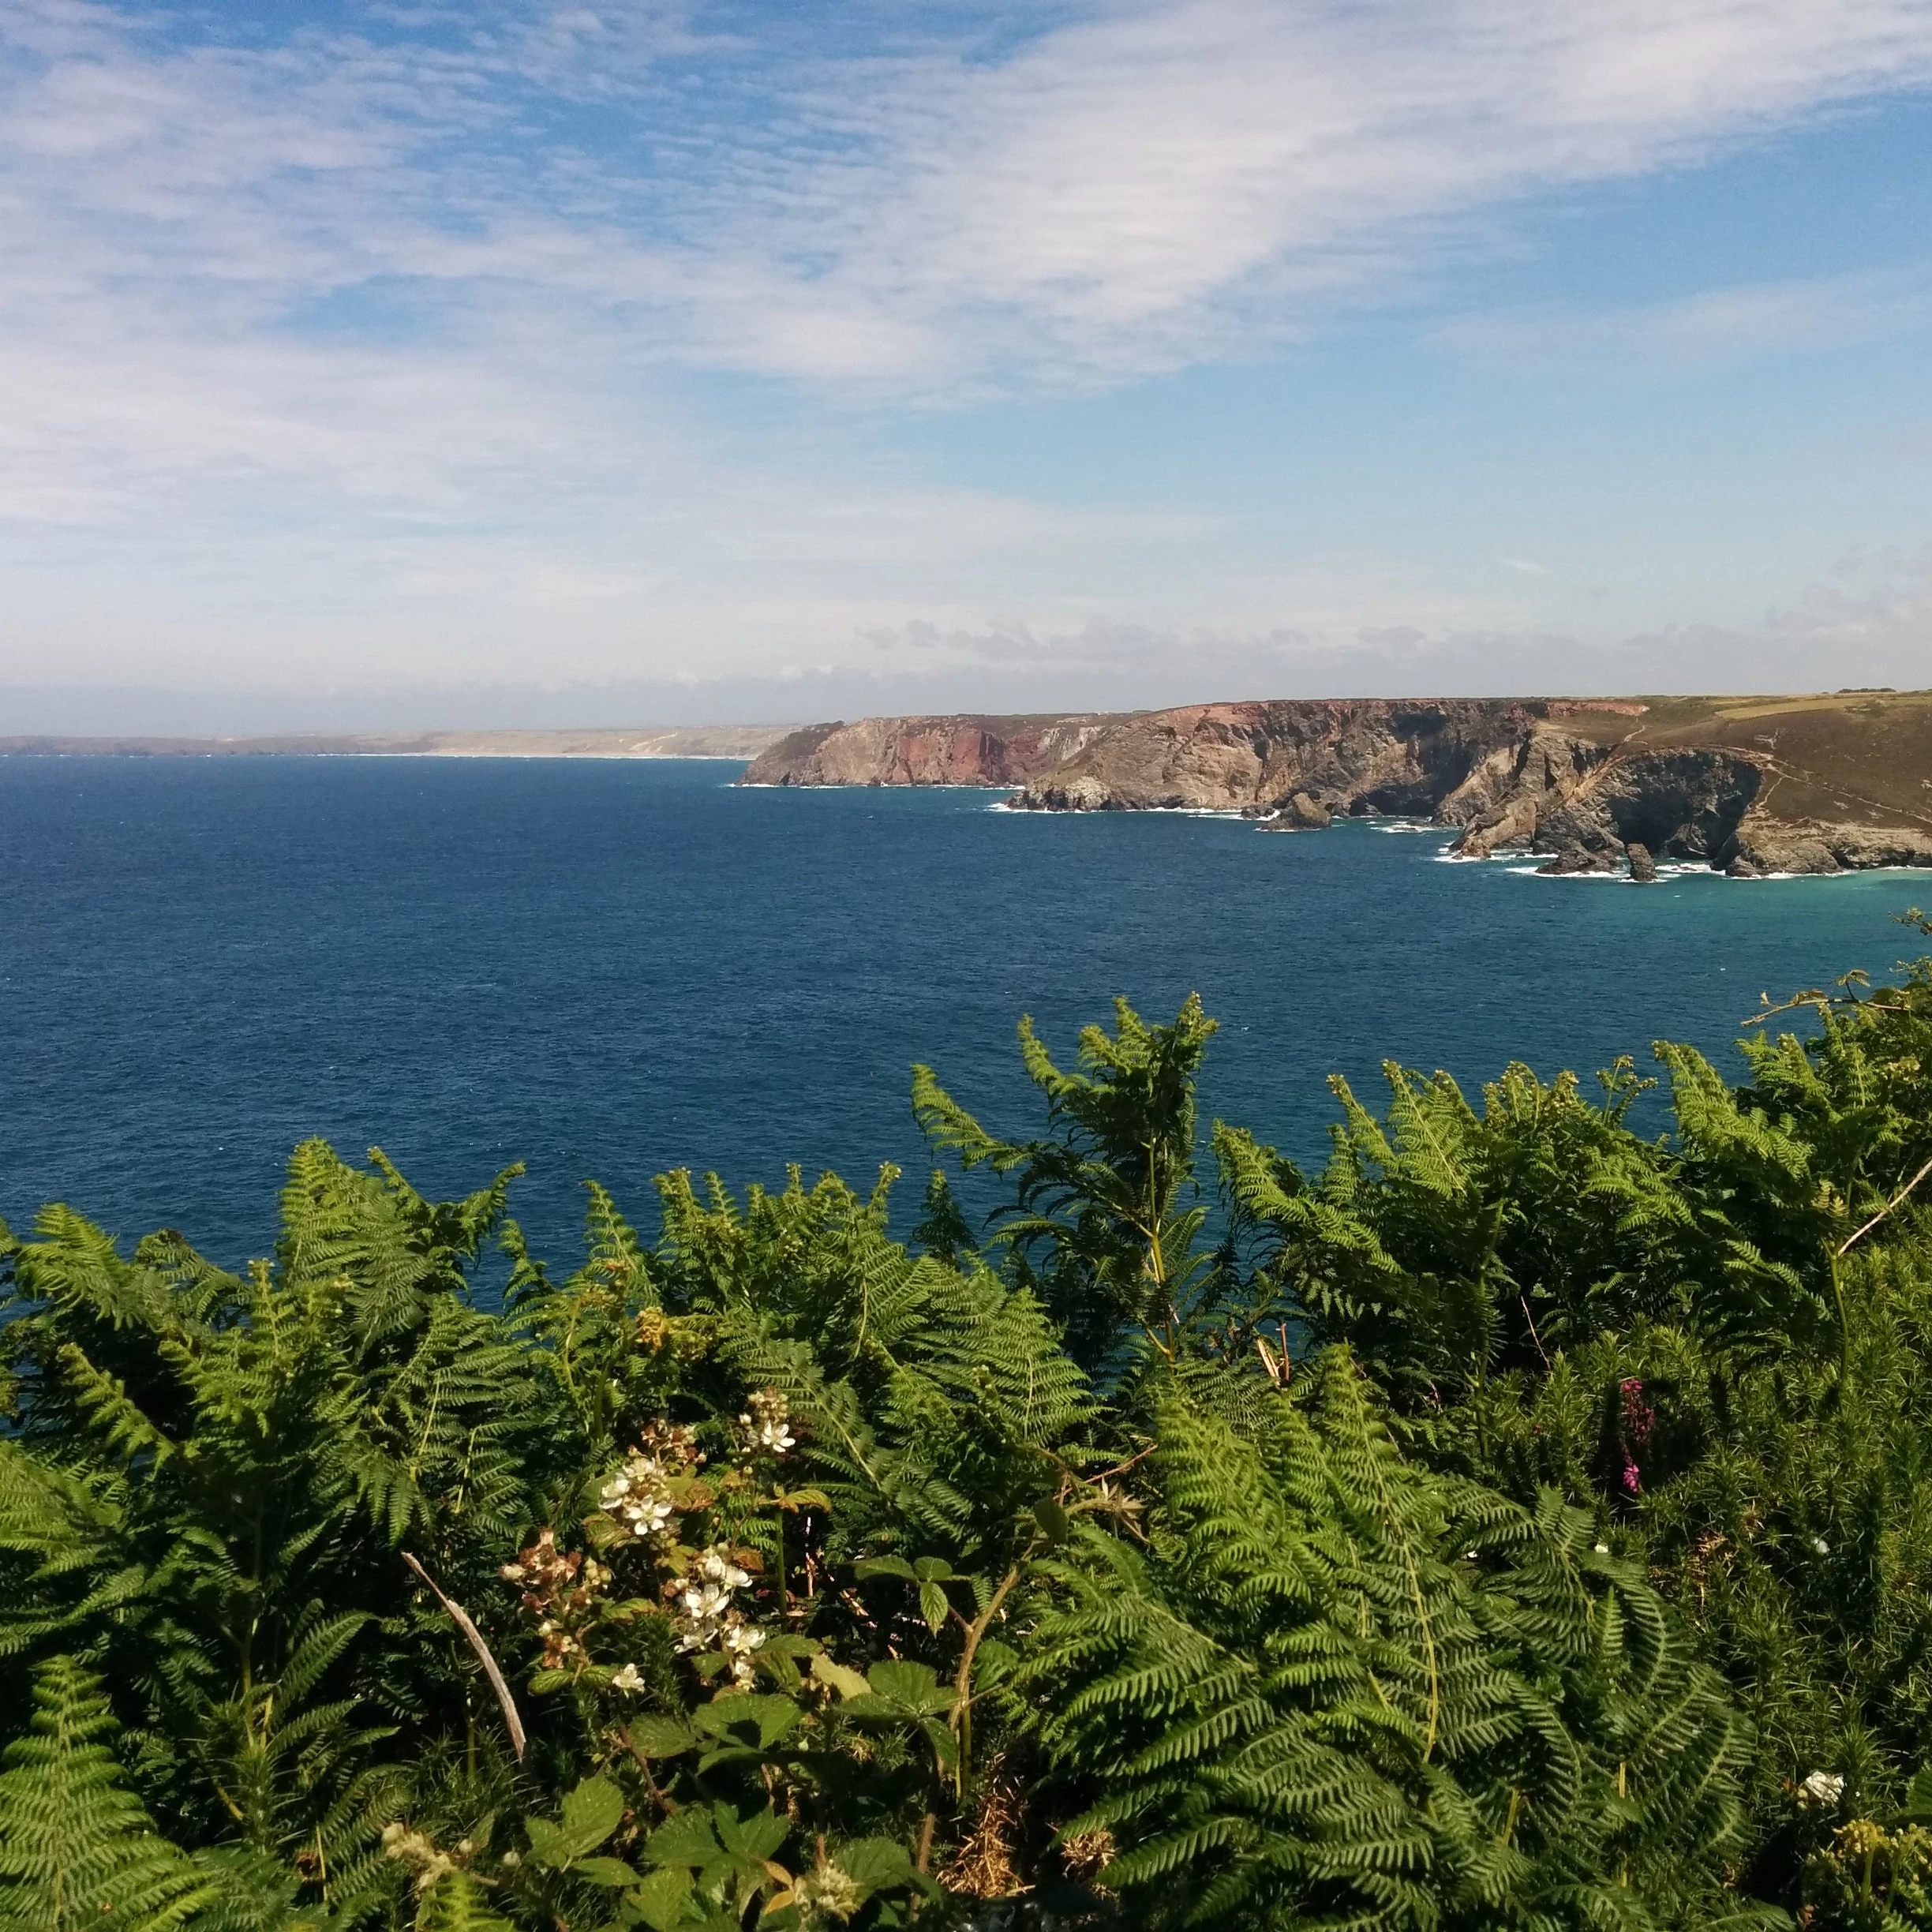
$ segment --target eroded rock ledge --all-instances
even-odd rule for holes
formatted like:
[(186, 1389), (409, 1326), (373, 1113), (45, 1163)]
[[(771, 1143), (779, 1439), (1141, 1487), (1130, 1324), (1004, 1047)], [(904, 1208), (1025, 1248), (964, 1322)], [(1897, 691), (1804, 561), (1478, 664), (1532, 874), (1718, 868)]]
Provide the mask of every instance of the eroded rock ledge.
[(1398, 815), (1461, 829), (1455, 850), (1472, 859), (1514, 851), (1540, 856), (1548, 873), (1619, 873), (1653, 880), (1659, 863), (1697, 863), (1741, 877), (1932, 864), (1932, 694), (1842, 693), (1815, 698), (1606, 700), (1277, 701), (1200, 706), (1124, 716), (879, 718), (796, 732), (755, 761), (745, 782), (809, 784), (978, 784), (1013, 786), (1013, 806), (1038, 811), (1208, 809), (1241, 811), (1270, 831), (1317, 831), (1339, 816)]

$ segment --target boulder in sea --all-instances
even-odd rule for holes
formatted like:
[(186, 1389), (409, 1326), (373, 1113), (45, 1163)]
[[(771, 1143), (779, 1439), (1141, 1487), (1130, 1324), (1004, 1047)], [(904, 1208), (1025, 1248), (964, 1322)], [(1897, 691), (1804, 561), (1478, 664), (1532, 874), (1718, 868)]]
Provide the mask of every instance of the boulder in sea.
[(1331, 823), (1332, 813), (1329, 807), (1311, 797), (1305, 791), (1296, 791), (1264, 823), (1264, 829), (1288, 831), (1326, 828)]
[(1626, 851), (1629, 868), (1629, 877), (1633, 883), (1657, 882), (1658, 874), (1655, 859), (1648, 848), (1641, 843), (1633, 841), (1627, 844)]
[(1548, 876), (1585, 875), (1609, 874), (1616, 869), (1616, 859), (1608, 852), (1574, 845), (1566, 847), (1537, 868), (1540, 874)]

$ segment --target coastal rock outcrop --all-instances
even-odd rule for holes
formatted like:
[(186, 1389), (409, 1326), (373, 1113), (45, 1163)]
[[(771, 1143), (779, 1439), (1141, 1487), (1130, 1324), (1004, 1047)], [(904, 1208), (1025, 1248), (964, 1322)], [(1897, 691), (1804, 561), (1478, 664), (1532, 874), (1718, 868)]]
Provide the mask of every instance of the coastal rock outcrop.
[(1135, 713), (871, 718), (792, 732), (755, 760), (739, 782), (782, 784), (973, 784), (1009, 787), (1015, 810), (1080, 811), (1185, 808), (1240, 812), (1273, 831), (1320, 830), (1339, 816), (1401, 816), (1456, 829), (1455, 856), (1471, 859), (1521, 852), (1550, 874), (1612, 874), (1650, 882), (1661, 862), (1700, 864), (1744, 878), (1932, 863), (1932, 693), (1852, 692), (1771, 698), (1319, 700), (1207, 704)]
[(1803, 819), (1784, 822), (1759, 811), (1746, 814), (1736, 829), (1724, 868), (1734, 876), (1750, 878), (1897, 867), (1932, 867), (1932, 828), (1885, 827)]
[(1296, 791), (1283, 805), (1262, 822), (1262, 829), (1271, 831), (1290, 831), (1325, 829), (1332, 823), (1334, 814), (1330, 807), (1311, 798), (1305, 791)]
[[(1542, 871), (1552, 873), (1615, 872), (1623, 869), (1630, 845), (1640, 845), (1652, 860), (1660, 857), (1720, 866), (1729, 858), (1736, 829), (1764, 781), (1761, 764), (1739, 753), (1708, 750), (1609, 754), (1568, 785), (1536, 794), (1538, 811), (1533, 829), (1517, 841), (1530, 852), (1547, 855)], [(1459, 849), (1471, 850), (1467, 833)]]

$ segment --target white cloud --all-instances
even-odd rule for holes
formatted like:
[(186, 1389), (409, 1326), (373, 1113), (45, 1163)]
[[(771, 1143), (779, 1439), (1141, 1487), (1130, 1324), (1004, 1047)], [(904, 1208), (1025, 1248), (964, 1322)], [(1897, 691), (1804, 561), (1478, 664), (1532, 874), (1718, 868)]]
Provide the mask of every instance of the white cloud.
[(1837, 560), (1832, 571), (1767, 613), (1765, 628), (1773, 636), (1857, 653), (1854, 663), (1878, 657), (1900, 668), (1904, 682), (1921, 687), (1932, 677), (1932, 542), (1913, 549), (1889, 548), (1853, 551)]
[[(850, 295), (923, 325), (938, 368), (970, 372), (989, 344), (1031, 369), (1106, 375), (1169, 365), (1304, 324), (1338, 296), (1374, 288), (1413, 268), (1499, 204), (1541, 191), (1702, 160), (1728, 144), (1872, 92), (1922, 84), (1932, 75), (1932, 10), (1920, 0), (1654, 0), (1592, 8), (1567, 0), (1458, 0), (1434, 6), (1184, 0), (1117, 11), (1046, 36), (1006, 63), (978, 69), (930, 60), (849, 124), (869, 150), (865, 164), (830, 169), (807, 213), (832, 259), (810, 289)], [(775, 211), (760, 224), (739, 209), (736, 230), (767, 244), (793, 231)]]
[[(853, 45), (820, 46), (820, 21), (715, 17), (695, 6), (390, 9), (273, 36), (88, 0), (0, 0), (0, 526), (17, 534), (0, 557), (0, 675), (238, 676), (272, 625), (276, 677), (412, 676), (496, 675), (530, 645), (536, 613), (570, 612), (543, 643), (584, 675), (836, 658), (858, 633), (902, 635), (908, 612), (963, 638), (992, 602), (1025, 608), (1043, 636), (1125, 638), (1114, 573), (1216, 534), (1202, 519), (1045, 509), (1020, 492), (934, 489), (826, 428), (757, 437), (691, 393), (691, 369), (777, 380), (821, 408), (1123, 380), (1292, 335), (1489, 237), (1485, 224), (1522, 197), (1698, 161), (1772, 129), (1932, 80), (1932, 0), (1101, 0), (1002, 41), (965, 8), (859, 16)], [(1267, 597), (1309, 635), (1513, 624), (1523, 616), (1380, 567), (1375, 587), (1329, 593), (1309, 573), (1225, 590), (1230, 637)], [(1716, 296), (1643, 325), (1689, 343), (1755, 327), (1800, 332), (1884, 294)]]
[(1590, 313), (1551, 309), (1507, 312), (1459, 318), (1433, 331), (1432, 339), (1443, 346), (1503, 365), (1520, 365), (1526, 358), (1555, 362), (1585, 357), (1593, 365), (1676, 369), (1718, 359), (1837, 348), (1923, 326), (1932, 315), (1932, 271), (1922, 268), (1750, 285), (1709, 290), (1671, 301)]

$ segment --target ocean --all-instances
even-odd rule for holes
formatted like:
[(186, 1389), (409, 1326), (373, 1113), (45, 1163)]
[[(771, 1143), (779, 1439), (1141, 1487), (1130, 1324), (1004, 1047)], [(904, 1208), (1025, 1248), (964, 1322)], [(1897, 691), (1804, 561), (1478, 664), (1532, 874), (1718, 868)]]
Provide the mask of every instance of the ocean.
[(1759, 1002), (1859, 968), (1882, 975), (1917, 940), (1893, 922), (1932, 882), (1900, 874), (1748, 883), (1679, 874), (1654, 886), (1529, 877), (1520, 866), (1444, 863), (1443, 835), (1359, 822), (1294, 836), (1195, 814), (1040, 815), (1005, 812), (987, 792), (734, 788), (731, 763), (511, 759), (0, 758), (0, 1212), (23, 1232), (42, 1203), (63, 1200), (125, 1237), (172, 1225), (228, 1265), (269, 1251), (283, 1162), (300, 1138), (320, 1134), (352, 1155), (380, 1144), (424, 1193), (447, 1197), (523, 1160), (512, 1209), (547, 1256), (575, 1256), (584, 1177), (602, 1179), (634, 1219), (655, 1226), (651, 1176), (675, 1165), (782, 1186), (788, 1163), (870, 1186), (882, 1160), (901, 1166), (895, 1225), (910, 1227), (930, 1163), (907, 1104), (909, 1065), (923, 1060), (995, 1129), (1024, 1134), (1042, 1117), (1017, 1059), (1015, 1023), (1028, 1012), (1059, 1054), (1123, 994), (1150, 1018), (1169, 1017), (1190, 990), (1222, 1023), (1203, 1083), (1202, 1117), (1237, 1120), (1301, 1159), (1320, 1159), (1335, 1110), (1324, 1076), (1339, 1071), (1372, 1100), (1383, 1059), (1449, 1071), (1472, 1089), (1511, 1059), (1588, 1072), (1664, 1036), (1694, 1042), (1735, 1074), (1739, 1024)]

